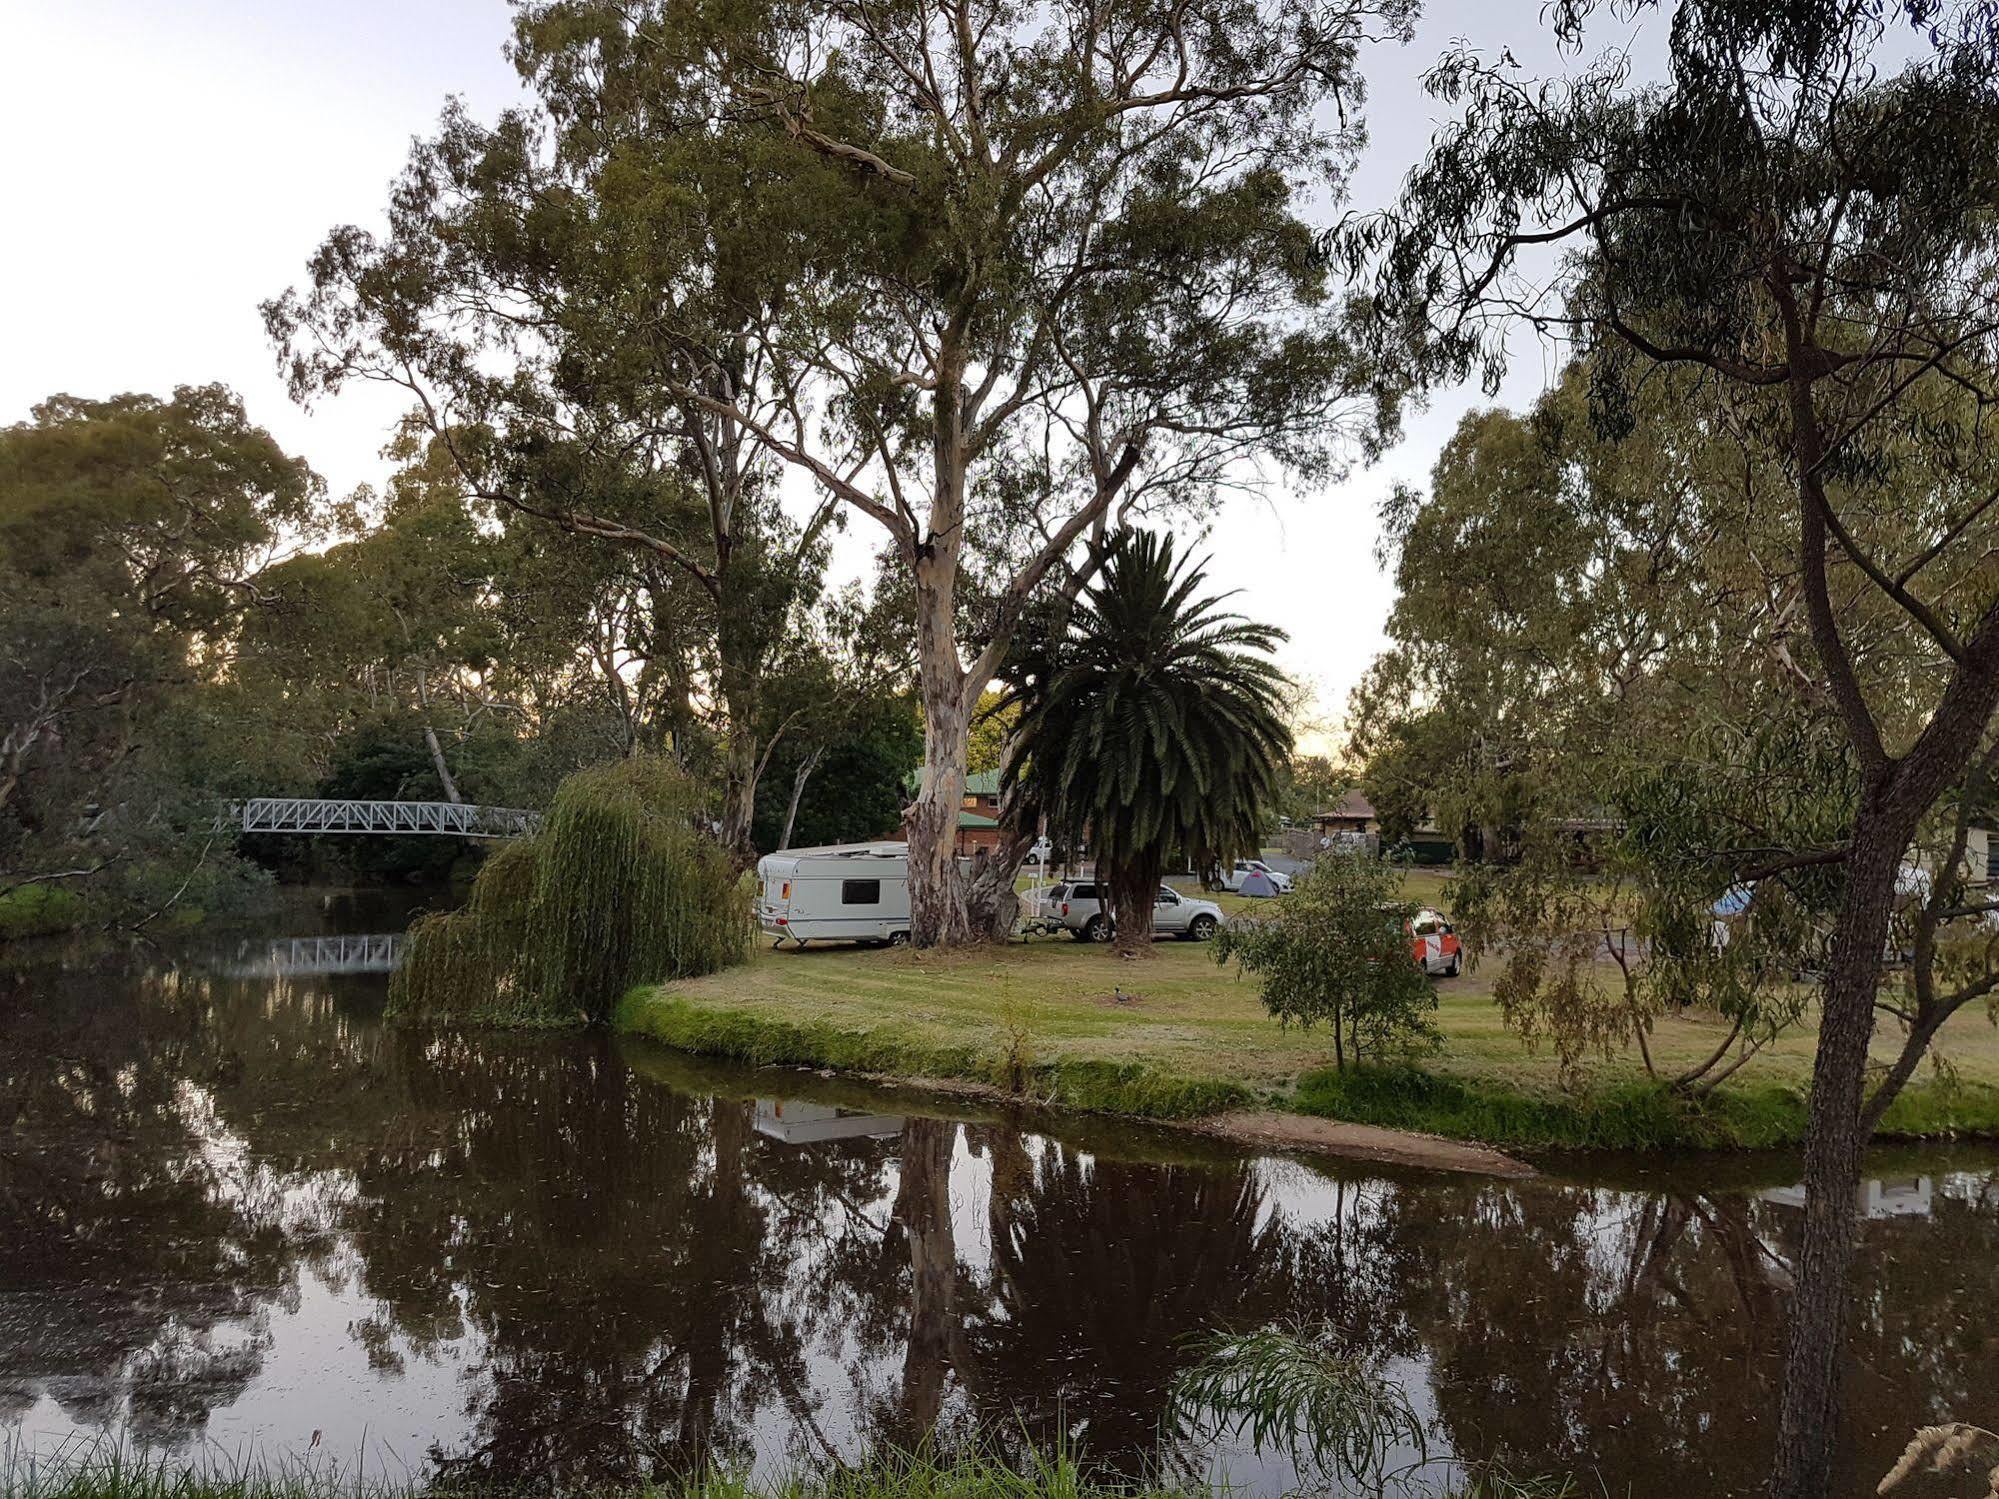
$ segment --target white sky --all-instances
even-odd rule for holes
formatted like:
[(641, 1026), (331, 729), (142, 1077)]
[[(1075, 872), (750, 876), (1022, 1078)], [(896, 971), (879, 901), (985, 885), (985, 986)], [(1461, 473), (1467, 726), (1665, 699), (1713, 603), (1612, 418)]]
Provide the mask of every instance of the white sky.
[[(492, 0), (0, 0), (0, 425), (25, 419), (32, 404), (55, 391), (96, 396), (220, 380), (242, 393), (251, 416), (323, 474), (336, 494), (384, 476), (379, 450), (399, 407), (385, 392), (356, 389), (307, 413), (286, 398), (256, 306), (303, 277), (305, 259), (335, 223), (376, 224), (412, 137), (430, 130), (447, 93), (487, 119), (520, 95), (501, 51), (510, 11)], [(1333, 719), (1378, 647), (1393, 588), (1373, 562), (1376, 505), (1395, 480), (1423, 483), (1449, 431), (1477, 394), (1444, 395), (1408, 423), (1406, 440), (1381, 464), (1330, 490), (1226, 509), (1213, 526), (1214, 581), (1243, 590), (1239, 607), (1290, 632), (1283, 665), (1315, 688), (1319, 713)], [(1427, 141), (1438, 114), (1419, 76), (1458, 37), (1492, 52), (1506, 45), (1531, 72), (1552, 71), (1558, 60), (1539, 22), (1541, 0), (1444, 0), (1429, 7), (1412, 45), (1365, 54), (1372, 145), (1354, 187), (1354, 207), (1384, 204)], [(1523, 334), (1503, 400), (1530, 401), (1550, 372), (1549, 359)], [(1654, 19), (1633, 50), (1648, 54), (1664, 23)]]

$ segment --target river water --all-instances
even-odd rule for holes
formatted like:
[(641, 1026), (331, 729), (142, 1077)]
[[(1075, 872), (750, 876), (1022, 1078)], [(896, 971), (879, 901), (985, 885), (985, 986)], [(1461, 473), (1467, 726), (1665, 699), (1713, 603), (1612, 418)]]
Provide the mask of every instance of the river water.
[[(1600, 1471), (1614, 1492), (1681, 1498), (1753, 1489), (1767, 1456), (1798, 1208), (1786, 1160), (1558, 1163), (1520, 1183), (1242, 1154), (1165, 1132), (1010, 1122), (799, 1074), (724, 1068), (600, 1035), (416, 1035), (379, 1021), (407, 897), (300, 896), (256, 930), (190, 947), (18, 964), (0, 979), (0, 1443), (19, 1456), (104, 1439), (188, 1459), (326, 1460), (367, 1471), (530, 1484), (615, 1482), (717, 1460), (773, 1467), (937, 1430), (1002, 1446), (1067, 1439), (1090, 1461), (1132, 1474), (1160, 1461), (1269, 1493), (1294, 1481), (1284, 1456), (1186, 1434), (1159, 1446), (1170, 1387), (1197, 1333), (1282, 1320), (1309, 1324), (1407, 1390), (1436, 1452), (1502, 1460), (1516, 1473)], [(1866, 1192), (1845, 1485), (1867, 1494), (1915, 1426), (1951, 1416), (1999, 1426), (1999, 1157), (1972, 1149), (1879, 1155)]]

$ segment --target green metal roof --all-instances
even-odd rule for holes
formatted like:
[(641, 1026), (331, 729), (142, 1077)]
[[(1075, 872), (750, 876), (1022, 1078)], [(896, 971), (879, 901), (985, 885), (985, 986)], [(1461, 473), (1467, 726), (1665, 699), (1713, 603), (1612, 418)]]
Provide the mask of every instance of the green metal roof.
[[(1000, 782), (1001, 776), (998, 770), (968, 773), (965, 786), (965, 795), (975, 795), (998, 796), (1001, 790)], [(921, 782), (921, 771), (911, 771), (904, 779), (905, 789), (913, 794)]]

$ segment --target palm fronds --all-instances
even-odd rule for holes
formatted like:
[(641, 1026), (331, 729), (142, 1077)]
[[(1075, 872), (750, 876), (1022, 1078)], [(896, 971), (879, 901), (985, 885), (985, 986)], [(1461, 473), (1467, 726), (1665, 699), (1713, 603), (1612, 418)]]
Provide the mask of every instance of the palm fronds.
[(1284, 633), (1224, 609), (1227, 595), (1204, 595), (1205, 562), (1177, 557), (1171, 536), (1126, 530), (1113, 541), (1099, 581), (1079, 601), (1064, 633), (1027, 656), (1011, 691), (1022, 717), (1003, 781), (1021, 815), (1045, 819), (1057, 840), (1090, 845), (1101, 874), (1130, 867), (1153, 879), (1167, 854), (1178, 850), (1203, 868), (1256, 850), (1292, 742), (1284, 714), (1288, 681), (1269, 658)]

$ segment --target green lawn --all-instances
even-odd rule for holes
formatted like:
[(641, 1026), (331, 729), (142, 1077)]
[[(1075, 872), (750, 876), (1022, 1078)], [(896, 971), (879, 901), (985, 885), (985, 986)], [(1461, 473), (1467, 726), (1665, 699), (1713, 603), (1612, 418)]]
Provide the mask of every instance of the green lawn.
[[(1422, 1079), (1404, 1074), (1333, 1078), (1330, 1040), (1322, 1031), (1282, 1030), (1262, 1009), (1255, 984), (1216, 966), (1206, 945), (1162, 941), (1148, 960), (1124, 961), (1108, 949), (1057, 937), (962, 953), (759, 946), (750, 964), (703, 978), (633, 992), (620, 1011), (621, 1026), (697, 1052), (897, 1076), (968, 1081), (1060, 1105), (1173, 1118), (1251, 1103), (1512, 1144), (1777, 1144), (1799, 1131), (1814, 1038), (1803, 1028), (1739, 1073), (1723, 1098), (1696, 1118), (1652, 1095), (1635, 1056), (1597, 1066), (1583, 1095), (1564, 1094), (1546, 1052), (1530, 1052), (1504, 1026), (1484, 973), (1437, 981), (1442, 1050), (1421, 1059)], [(1999, 1133), (1999, 1034), (1981, 1010), (1947, 1026), (1941, 1048), (1959, 1075), (1955, 1090), (1924, 1083), (1889, 1116), (1891, 1134)], [(1651, 1048), (1663, 1071), (1712, 1052), (1724, 1030), (1713, 1016), (1694, 1014), (1661, 1022)]]

